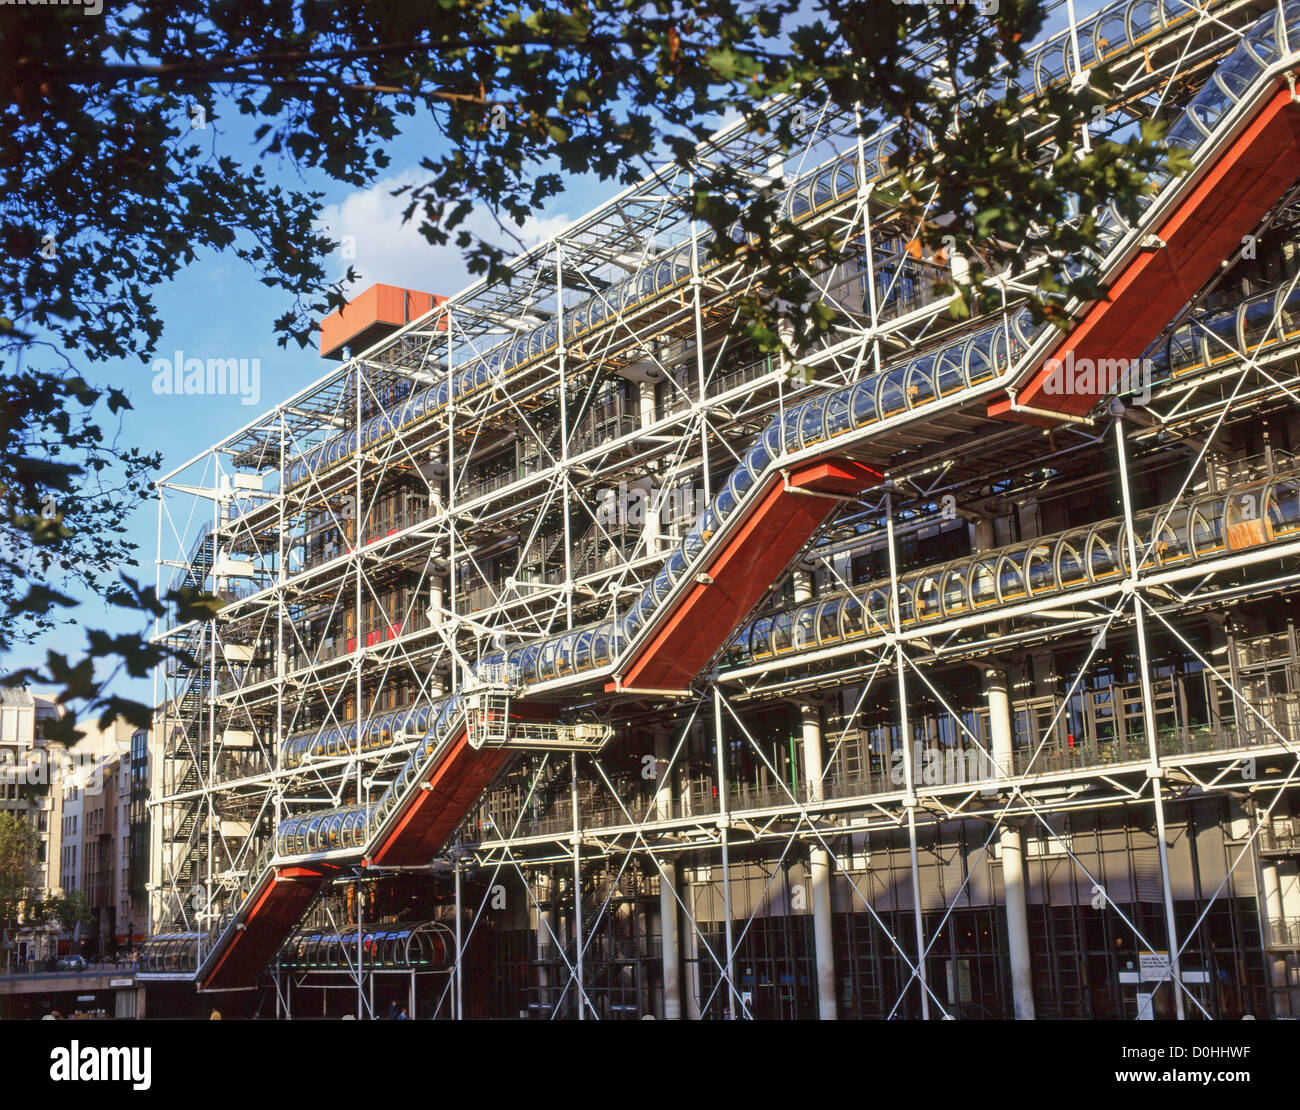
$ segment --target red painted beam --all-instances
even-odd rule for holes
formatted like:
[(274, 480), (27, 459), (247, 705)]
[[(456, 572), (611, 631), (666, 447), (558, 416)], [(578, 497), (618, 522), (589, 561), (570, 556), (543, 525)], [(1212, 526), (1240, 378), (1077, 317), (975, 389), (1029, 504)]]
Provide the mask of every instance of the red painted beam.
[(789, 474), (789, 485), (795, 488), (843, 496), (853, 496), (878, 484), (883, 476), (872, 468), (853, 460), (837, 458), (827, 458), (803, 465)]
[(324, 882), (325, 873), (301, 867), (280, 868), (255, 894), (253, 904), (243, 919), (241, 928), (235, 930), (216, 963), (201, 984), (204, 990), (231, 989), (253, 985), (262, 970), (297, 924)]
[[(1142, 250), (1109, 286), (1109, 299), (1093, 305), (1052, 353), (1051, 358), (1017, 394), (1019, 405), (1074, 415), (1085, 414), (1110, 391), (1116, 371), (1114, 360), (1138, 359), (1163, 328), (1236, 249), (1283, 194), (1300, 178), (1300, 107), (1292, 103), (1290, 91), (1285, 86), (1274, 93), (1186, 197), (1153, 232), (1166, 246)], [(1050, 424), (1050, 419), (1011, 411), (1010, 398), (1002, 397), (988, 404), (988, 415), (1032, 423)]]
[[(778, 476), (754, 500), (752, 510), (700, 577), (677, 602), (667, 620), (627, 665), (621, 677), (622, 688), (681, 689), (691, 682), (836, 507), (834, 500), (788, 490)], [(878, 485), (883, 475), (853, 460), (826, 458), (800, 466), (789, 474), (789, 485), (798, 490), (844, 496)], [(605, 685), (609, 693), (618, 690), (619, 682)]]
[(495, 749), (475, 750), (469, 745), (467, 732), (462, 730), (426, 781), (427, 789), (417, 790), (400, 814), (398, 821), (372, 857), (371, 862), (378, 865), (389, 865), (427, 862), (446, 840), (509, 757), (510, 751)]

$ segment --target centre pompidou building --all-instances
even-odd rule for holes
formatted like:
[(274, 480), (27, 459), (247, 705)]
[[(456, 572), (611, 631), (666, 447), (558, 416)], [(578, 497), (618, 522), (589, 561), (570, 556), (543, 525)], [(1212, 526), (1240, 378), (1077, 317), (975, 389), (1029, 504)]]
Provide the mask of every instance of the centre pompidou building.
[(784, 103), (801, 141), (792, 151), (739, 125), (719, 132), (699, 155), (783, 184), (783, 216), (846, 243), (817, 281), (843, 322), (795, 367), (742, 339), (737, 309), (757, 275), (711, 257), (708, 232), (682, 215), (692, 176), (676, 167), (647, 178), (516, 260), (511, 284), (478, 283), (450, 298), (378, 285), (321, 324), (329, 373), (159, 481), (160, 584), (204, 587), (227, 602), (210, 622), (161, 622), (158, 641), (186, 650), (159, 670), (154, 793), (154, 914), (141, 975), (259, 998), (263, 1012), (562, 1017), (1261, 1017), (1300, 1014), (1300, 810), (1296, 782), (1300, 716), (1300, 204), (1300, 4), (1126, 0), (1095, 12), (1035, 47), (1022, 84), (1026, 131), (1045, 167), (1056, 155), (1037, 93), (1106, 63), (1116, 81), (1111, 109), (1088, 126), (1095, 141), (1160, 117), (1193, 170), (1157, 180), (1137, 222), (1100, 212), (1093, 254), (1108, 299), (1074, 306), (1067, 330), (1033, 322), (1024, 280), (1001, 277), (1002, 309), (959, 320), (937, 288), (961, 260), (917, 250), (917, 216), (900, 210), (892, 126), (862, 137), (853, 119), (812, 98)]

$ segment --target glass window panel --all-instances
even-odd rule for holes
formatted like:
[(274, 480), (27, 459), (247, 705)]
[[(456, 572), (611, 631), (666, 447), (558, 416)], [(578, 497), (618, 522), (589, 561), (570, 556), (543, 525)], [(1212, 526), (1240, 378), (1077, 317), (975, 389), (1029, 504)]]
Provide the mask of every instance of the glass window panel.
[(1017, 561), (1008, 556), (1003, 556), (998, 566), (998, 585), (1001, 598), (1004, 602), (1015, 600), (1024, 597), (1026, 593), (1024, 581), (1021, 568)]
[(892, 627), (892, 615), (890, 611), (889, 596), (883, 589), (873, 589), (866, 598), (868, 618), (867, 627), (875, 633)]
[(1089, 537), (1087, 548), (1088, 567), (1092, 581), (1097, 581), (1119, 574), (1120, 565), (1116, 540), (1119, 528), (1113, 524), (1098, 527)]
[(1030, 548), (1026, 558), (1026, 573), (1030, 592), (1035, 594), (1052, 590), (1056, 587), (1055, 570), (1051, 556), (1051, 547), (1040, 544)]
[(995, 560), (990, 558), (978, 561), (971, 568), (969, 579), (970, 600), (973, 607), (978, 608), (995, 603), (997, 599)]
[(942, 608), (939, 579), (932, 575), (927, 575), (916, 582), (915, 589), (915, 600), (918, 617), (923, 621), (936, 618), (942, 615)]
[(949, 569), (943, 575), (942, 597), (945, 616), (952, 616), (966, 611), (968, 607), (968, 593), (963, 569), (959, 566)]
[(843, 605), (843, 599), (837, 598), (824, 602), (820, 607), (817, 617), (817, 639), (819, 643), (824, 644), (835, 641), (839, 636), (839, 625), (840, 611)]
[(900, 625), (904, 626), (915, 623), (916, 615), (913, 592), (911, 585), (907, 583), (900, 583), (898, 589), (899, 619)]
[(875, 396), (876, 381), (871, 378), (854, 387), (851, 402), (851, 419), (854, 427), (861, 427), (877, 420), (877, 408)]
[(946, 396), (964, 388), (965, 383), (961, 365), (961, 348), (945, 348), (938, 358), (937, 379), (939, 396)]
[(900, 369), (884, 375), (881, 381), (879, 399), (880, 419), (886, 419), (907, 409), (904, 390), (904, 382), (905, 370)]
[(793, 613), (786, 612), (777, 615), (773, 618), (771, 628), (771, 641), (773, 650), (778, 653), (788, 651), (792, 646)]
[(816, 645), (816, 629), (817, 607), (814, 603), (804, 606), (795, 612), (792, 636), (792, 648), (796, 650), (803, 650)]
[(824, 411), (822, 404), (807, 404), (800, 420), (800, 447), (808, 447), (822, 441), (824, 437), (823, 427)]
[(906, 392), (908, 404), (913, 407), (926, 403), (934, 398), (935, 392), (933, 377), (935, 356), (927, 356), (913, 362), (908, 368), (906, 383)]
[(842, 609), (840, 625), (842, 635), (846, 638), (851, 638), (861, 635), (865, 632), (865, 613), (861, 601), (854, 597), (845, 599)]

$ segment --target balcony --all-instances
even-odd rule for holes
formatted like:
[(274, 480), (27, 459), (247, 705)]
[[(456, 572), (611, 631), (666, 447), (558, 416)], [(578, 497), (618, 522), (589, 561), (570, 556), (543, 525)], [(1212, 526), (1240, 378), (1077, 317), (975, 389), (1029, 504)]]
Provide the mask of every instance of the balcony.
[[(721, 395), (739, 386), (766, 376), (776, 369), (778, 364), (772, 357), (765, 355), (728, 372), (716, 375), (706, 381), (705, 393), (709, 396)], [(698, 379), (694, 366), (689, 366), (672, 372), (671, 377), (676, 384), (659, 408), (659, 418), (684, 410), (701, 398)]]
[(1267, 948), (1275, 950), (1295, 950), (1300, 951), (1300, 917), (1270, 919), (1267, 924)]
[(1271, 824), (1263, 826), (1260, 831), (1258, 845), (1260, 855), (1267, 857), (1288, 857), (1300, 855), (1300, 823), (1293, 819), (1275, 819)]

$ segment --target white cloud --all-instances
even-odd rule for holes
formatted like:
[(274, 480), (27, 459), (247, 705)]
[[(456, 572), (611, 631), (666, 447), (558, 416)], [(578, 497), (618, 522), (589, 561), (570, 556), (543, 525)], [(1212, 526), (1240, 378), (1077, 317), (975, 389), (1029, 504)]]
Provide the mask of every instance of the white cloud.
[[(413, 167), (346, 197), (340, 204), (324, 207), (320, 223), (327, 236), (346, 245), (332, 256), (327, 271), (340, 278), (350, 264), (360, 276), (352, 292), (360, 291), (377, 282), (449, 296), (472, 282), (461, 253), (453, 241), (443, 246), (431, 246), (418, 231), (421, 215), (420, 207), (405, 224), (401, 215), (410, 201), (409, 195), (391, 196), (393, 190), (405, 185), (418, 185), (428, 180), (422, 170)], [(520, 229), (503, 220), (527, 248), (550, 237), (573, 221), (566, 212), (529, 218)], [(500, 228), (487, 208), (475, 210), (461, 226), (506, 250), (508, 257), (518, 253), (520, 247)], [(347, 246), (353, 249), (356, 256), (349, 260), (342, 256)]]

